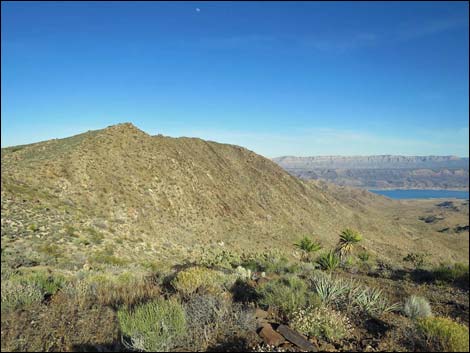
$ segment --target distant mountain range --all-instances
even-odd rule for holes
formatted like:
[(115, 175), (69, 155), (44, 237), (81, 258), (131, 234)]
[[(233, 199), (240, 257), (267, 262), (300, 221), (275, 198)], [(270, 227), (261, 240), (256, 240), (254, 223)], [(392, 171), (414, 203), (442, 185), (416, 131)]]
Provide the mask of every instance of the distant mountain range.
[(285, 156), (276, 158), (272, 160), (295, 176), (305, 179), (320, 179), (329, 181), (339, 185), (381, 189), (400, 188), (406, 189), (410, 188), (431, 189), (469, 189), (469, 158), (463, 158), (455, 156), (406, 156), (384, 155), (375, 155), (373, 156), (319, 156), (305, 157)]

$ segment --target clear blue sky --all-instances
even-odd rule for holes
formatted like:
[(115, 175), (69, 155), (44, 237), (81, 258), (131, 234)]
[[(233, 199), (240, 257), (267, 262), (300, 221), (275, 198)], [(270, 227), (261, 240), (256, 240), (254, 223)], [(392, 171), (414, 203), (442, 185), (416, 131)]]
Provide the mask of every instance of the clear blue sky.
[(393, 2), (389, 3), (349, 2), (178, 2), (174, 3), (150, 2), (2, 2), (1, 55), (1, 99), (2, 147), (67, 136), (121, 122), (131, 122), (148, 133), (175, 136), (192, 136), (244, 146), (267, 157), (286, 155), (357, 155), (361, 154), (450, 155), (468, 156), (469, 116), (469, 9), (467, 2)]

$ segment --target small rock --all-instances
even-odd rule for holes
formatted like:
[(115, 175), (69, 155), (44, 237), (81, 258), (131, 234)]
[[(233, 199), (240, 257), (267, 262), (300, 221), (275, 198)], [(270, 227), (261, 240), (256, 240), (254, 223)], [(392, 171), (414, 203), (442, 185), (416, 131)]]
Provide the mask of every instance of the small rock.
[(285, 342), (285, 341), (284, 337), (275, 331), (274, 330), (270, 324), (265, 324), (262, 328), (259, 333), (259, 336), (263, 339), (266, 344), (277, 347), (278, 346)]

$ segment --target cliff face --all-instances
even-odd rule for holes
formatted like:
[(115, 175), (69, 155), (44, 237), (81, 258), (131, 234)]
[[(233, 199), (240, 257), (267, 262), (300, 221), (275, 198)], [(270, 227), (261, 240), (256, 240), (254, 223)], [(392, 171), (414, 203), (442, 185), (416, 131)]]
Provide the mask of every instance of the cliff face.
[(385, 155), (383, 156), (329, 156), (307, 157), (293, 157), (289, 156), (272, 159), (291, 174), (304, 179), (320, 179), (330, 181), (339, 185), (354, 186), (368, 188), (399, 188), (446, 189), (469, 189), (469, 159), (452, 156), (397, 156)]

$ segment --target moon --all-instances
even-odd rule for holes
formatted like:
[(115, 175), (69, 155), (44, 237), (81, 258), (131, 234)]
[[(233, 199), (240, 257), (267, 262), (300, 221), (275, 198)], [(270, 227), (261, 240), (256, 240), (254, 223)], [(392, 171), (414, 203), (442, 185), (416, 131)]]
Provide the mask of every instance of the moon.
[(201, 11), (200, 8), (196, 8), (196, 10), (195, 8), (196, 12), (200, 12)]

